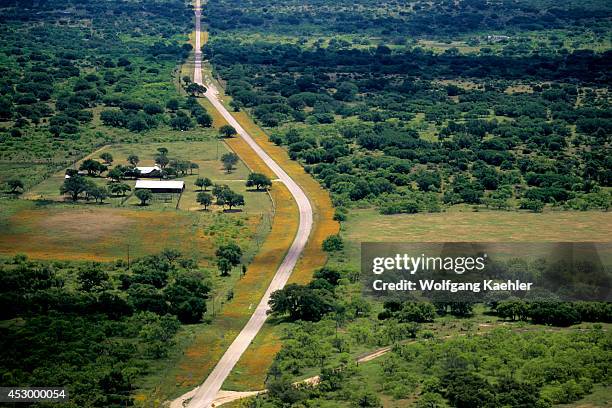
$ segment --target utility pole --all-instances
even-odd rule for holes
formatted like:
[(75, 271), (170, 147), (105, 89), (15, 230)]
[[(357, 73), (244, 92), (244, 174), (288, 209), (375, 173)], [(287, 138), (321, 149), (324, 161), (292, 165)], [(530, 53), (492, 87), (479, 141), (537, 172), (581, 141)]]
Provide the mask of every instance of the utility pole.
[(128, 270), (130, 270), (130, 246), (131, 245), (127, 244), (127, 256)]

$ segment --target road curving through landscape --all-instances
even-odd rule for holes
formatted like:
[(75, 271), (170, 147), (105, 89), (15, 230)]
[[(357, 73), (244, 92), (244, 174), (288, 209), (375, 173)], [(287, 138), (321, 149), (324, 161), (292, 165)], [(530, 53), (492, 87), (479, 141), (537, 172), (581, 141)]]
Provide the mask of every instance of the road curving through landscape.
[(272, 293), (277, 290), (283, 288), (289, 278), (307, 243), (313, 227), (313, 211), (310, 201), (300, 186), (289, 176), (285, 170), (268, 155), (230, 113), (221, 102), (217, 88), (211, 83), (204, 83), (201, 70), (202, 61), (201, 54), (201, 7), (200, 0), (196, 0), (195, 13), (196, 39), (194, 71), (194, 82), (206, 86), (207, 90), (205, 96), (231, 126), (235, 128), (238, 134), (266, 164), (280, 181), (284, 183), (296, 202), (299, 210), (299, 226), (295, 237), (282, 262), (278, 268), (270, 284), (256, 308), (250, 319), (231, 344), (203, 384), (198, 387), (186, 407), (191, 408), (206, 408), (210, 407), (232, 369), (253, 340), (265, 322), (269, 308), (268, 302)]

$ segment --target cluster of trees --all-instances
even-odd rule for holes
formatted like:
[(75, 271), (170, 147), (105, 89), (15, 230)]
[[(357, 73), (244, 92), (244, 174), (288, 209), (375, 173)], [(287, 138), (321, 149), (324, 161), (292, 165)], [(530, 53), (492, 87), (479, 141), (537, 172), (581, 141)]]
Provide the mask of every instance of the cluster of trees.
[(138, 260), (131, 266), (131, 274), (120, 275), (121, 289), (127, 291), (128, 299), (136, 310), (150, 311), (162, 315), (169, 313), (175, 315), (183, 323), (198, 323), (206, 311), (206, 300), (211, 287), (205, 276), (196, 269), (196, 264), (193, 260), (184, 258), (177, 250), (167, 250), (159, 255), (146, 257)]
[[(563, 203), (566, 208), (608, 209), (612, 198), (609, 192), (602, 188), (610, 185), (606, 165), (596, 164), (587, 153), (583, 157), (567, 154), (556, 154), (550, 157), (545, 147), (535, 145), (528, 148), (542, 151), (541, 156), (524, 155), (525, 148), (518, 136), (506, 136), (507, 132), (517, 132), (534, 137), (533, 120), (529, 126), (522, 121), (511, 126), (494, 121), (472, 120), (470, 130), (464, 126), (456, 127), (454, 138), (436, 142), (424, 141), (411, 127), (389, 123), (336, 126), (332, 131), (338, 135), (319, 140), (301, 135), (294, 129), (273, 136), (272, 140), (280, 144), (286, 144), (291, 156), (307, 164), (306, 169), (313, 174), (342, 201), (348, 202), (368, 199), (377, 201), (384, 213), (438, 211), (442, 203), (451, 205), (459, 203), (482, 204), (495, 209), (507, 209), (513, 206), (512, 200), (516, 199), (521, 207), (538, 211), (547, 203), (555, 205)], [(469, 133), (475, 131), (495, 136), (479, 142)], [(346, 142), (353, 142), (363, 148), (350, 154)], [(540, 121), (542, 136), (551, 130), (546, 123)], [(315, 158), (317, 152), (325, 152), (331, 159)], [(363, 154), (364, 151), (383, 151), (385, 155)], [(338, 141), (339, 135), (348, 141)], [(588, 143), (581, 147), (588, 148)]]
[(294, 284), (290, 284), (279, 290), (272, 293), (270, 300), (270, 309), (269, 313), (276, 316), (283, 316), (288, 315), (289, 320), (319, 321), (327, 314), (339, 309), (340, 305), (335, 296), (334, 289), (339, 283), (342, 276), (340, 272), (332, 268), (326, 267), (315, 272), (313, 281), (306, 285)]
[[(297, 326), (287, 338), (268, 374), (268, 395), (257, 397), (249, 407), (279, 407), (294, 404), (325, 406), (345, 405), (364, 407), (380, 407), (383, 396), (397, 400), (411, 399), (417, 407), (467, 407), (530, 406), (548, 407), (575, 402), (590, 392), (595, 384), (606, 383), (606, 353), (607, 335), (599, 326), (579, 331), (541, 332), (517, 332), (502, 328), (479, 336), (459, 336), (436, 342), (413, 342), (396, 345), (389, 354), (372, 361), (366, 367), (356, 365), (346, 354), (354, 343), (346, 341), (346, 337), (334, 333), (333, 320)], [(308, 366), (321, 369), (320, 380), (316, 387), (292, 384), (290, 380)], [(359, 337), (359, 331), (355, 330), (355, 337)]]
[(582, 322), (601, 322), (608, 323), (612, 322), (612, 304), (604, 302), (562, 302), (548, 301), (528, 302), (518, 299), (509, 299), (496, 304), (494, 309), (497, 315), (502, 318), (514, 321), (519, 320), (525, 321), (530, 320), (535, 324), (542, 324), (558, 326), (568, 326)]
[[(145, 2), (97, 4), (76, 3), (70, 0), (53, 0), (37, 9), (25, 4), (20, 7), (8, 4), (0, 5), (2, 43), (0, 49), (3, 63), (0, 72), (0, 121), (5, 122), (0, 128), (1, 158), (11, 163), (7, 170), (11, 175), (22, 177), (29, 186), (77, 159), (94, 147), (119, 141), (139, 140), (139, 133), (110, 132), (94, 118), (100, 110), (108, 110), (126, 114), (103, 113), (102, 119), (138, 130), (169, 123), (176, 114), (164, 108), (172, 98), (184, 103), (172, 81), (172, 73), (178, 61), (189, 53), (190, 44), (182, 45), (180, 35), (190, 31), (192, 11), (188, 5), (172, 0), (151, 4)], [(45, 169), (25, 176), (18, 170), (21, 163), (44, 163)], [(206, 116), (200, 112), (197, 116), (191, 115), (190, 119), (206, 126)], [(145, 36), (151, 40), (141, 41), (140, 36)]]
[[(105, 187), (101, 186), (81, 175), (73, 173), (68, 173), (69, 178), (65, 179), (64, 182), (60, 188), (60, 194), (64, 194), (69, 196), (71, 200), (75, 202), (82, 197), (88, 201), (93, 198), (97, 202), (102, 203), (108, 196), (108, 191)], [(125, 192), (120, 192), (118, 188), (114, 191), (123, 194)]]
[(215, 204), (223, 207), (227, 206), (230, 210), (235, 207), (244, 206), (245, 204), (244, 196), (234, 191), (227, 185), (217, 185), (219, 184), (213, 186), (212, 191), (212, 196), (214, 196), (216, 200)]
[[(194, 184), (201, 189), (196, 198), (196, 200), (199, 204), (203, 205), (205, 210), (212, 204), (224, 206), (228, 206), (230, 210), (234, 207), (241, 206), (245, 204), (244, 196), (233, 191), (229, 186), (213, 184), (212, 180), (208, 178), (198, 178)], [(246, 187), (253, 187), (257, 190), (267, 190), (272, 184), (271, 180), (266, 175), (259, 173), (250, 173), (246, 183)], [(233, 153), (227, 153), (227, 155), (232, 155), (229, 161), (233, 162), (238, 157)], [(207, 188), (213, 186), (211, 194), (207, 193)], [(213, 200), (214, 197), (217, 201)]]
[(211, 287), (209, 277), (198, 270), (196, 262), (186, 258), (175, 250), (166, 250), (161, 254), (136, 260), (128, 270), (123, 262), (112, 264), (55, 262), (51, 263), (30, 261), (23, 255), (0, 263), (0, 318), (3, 322), (0, 339), (0, 366), (3, 372), (1, 386), (18, 386), (44, 384), (54, 384), (68, 388), (71, 405), (87, 407), (131, 406), (136, 381), (149, 370), (151, 361), (166, 356), (174, 344), (173, 338), (183, 323), (199, 322), (206, 310), (205, 301)]
[[(491, 302), (492, 311), (502, 319), (530, 321), (534, 324), (543, 324), (557, 326), (568, 326), (585, 322), (599, 322), (608, 323), (612, 321), (612, 306), (605, 302), (571, 302), (549, 301), (527, 301), (513, 298), (505, 300)], [(411, 322), (418, 323), (432, 322), (439, 315), (444, 315), (448, 309), (452, 315), (463, 317), (471, 315), (473, 310), (473, 302), (442, 302), (386, 301), (382, 312), (377, 315), (379, 320), (395, 319), (400, 322), (405, 323)]]
[(514, 33), (526, 30), (534, 30), (578, 28), (584, 25), (593, 26), (602, 31), (606, 28), (602, 18), (610, 15), (610, 8), (602, 3), (592, 6), (571, 3), (565, 4), (543, 4), (536, 2), (528, 2), (517, 8), (508, 3), (493, 4), (476, 0), (452, 4), (441, 2), (420, 2), (410, 5), (399, 3), (377, 3), (366, 0), (331, 2), (327, 0), (313, 1), (311, 9), (304, 10), (301, 3), (296, 0), (283, 3), (282, 7), (268, 0), (260, 0), (243, 4), (225, 0), (211, 4), (207, 14), (211, 28), (218, 30), (264, 31), (284, 34), (288, 32), (303, 35), (310, 33), (331, 33), (352, 34), (358, 32), (391, 40), (398, 44), (405, 42), (405, 36), (417, 36), (450, 38), (459, 34), (467, 34), (476, 32), (508, 30)]
[[(605, 357), (601, 356), (587, 362), (591, 352), (600, 353), (605, 335), (602, 330), (592, 329), (585, 332), (535, 333), (528, 335), (501, 329), (483, 336), (474, 336), (468, 339), (452, 339), (443, 343), (402, 345), (383, 363), (383, 367), (391, 373), (392, 377), (383, 379), (392, 388), (399, 387), (402, 382), (408, 385), (411, 394), (418, 385), (422, 386), (419, 397), (427, 400), (436, 399), (442, 407), (446, 403), (453, 407), (494, 406), (539, 406), (548, 407), (558, 404), (576, 401), (589, 392), (594, 384), (602, 381), (604, 374), (600, 371)], [(489, 362), (481, 365), (472, 359), (470, 355)], [(415, 377), (422, 374), (426, 366), (430, 374), (423, 378)], [(494, 367), (500, 362), (508, 369), (500, 370)], [(588, 341), (590, 346), (584, 346), (575, 342)], [(557, 358), (560, 352), (566, 357)], [(419, 353), (427, 349), (424, 356)], [(433, 366), (427, 362), (435, 361)]]
[[(556, 55), (542, 54), (519, 57), (511, 52), (502, 55), (446, 53), (438, 54), (417, 48), (359, 47), (349, 43), (339, 47), (301, 41), (292, 44), (224, 38), (207, 44), (205, 52), (227, 84), (226, 90), (238, 107), (248, 109), (262, 125), (273, 128), (271, 141), (286, 146), (291, 157), (302, 162), (334, 194), (337, 204), (368, 200), (378, 205), (385, 214), (441, 210), (441, 206), (463, 203), (501, 210), (520, 208), (540, 212), (547, 204), (579, 209), (607, 209), (612, 201), (607, 189), (612, 183), (609, 158), (604, 154), (609, 143), (610, 118), (606, 103), (592, 88), (604, 88), (609, 74), (605, 64), (606, 54), (581, 51)], [(472, 81), (476, 85), (468, 87), (439, 82), (440, 78)], [(529, 85), (529, 92), (506, 92), (518, 82)], [(285, 12), (270, 5), (267, 12), (270, 16)], [(284, 125), (297, 122), (311, 125), (292, 128)], [(239, 8), (255, 12), (245, 5)]]
[[(137, 166), (141, 159), (136, 155), (131, 153), (127, 159), (128, 165), (119, 164), (109, 168), (115, 160), (110, 152), (103, 152), (100, 156), (104, 163), (92, 158), (85, 159), (79, 167), (79, 171), (72, 169), (66, 170), (66, 178), (60, 189), (60, 193), (69, 195), (72, 200), (77, 201), (81, 196), (87, 200), (92, 198), (101, 202), (111, 194), (115, 196), (123, 196), (131, 190), (130, 186), (122, 180), (133, 179), (140, 177), (140, 171)], [(155, 170), (148, 175), (149, 177), (170, 178), (192, 174), (194, 169), (199, 167), (197, 163), (185, 160), (171, 158), (167, 147), (159, 147), (155, 156), (155, 162), (161, 170)], [(109, 180), (106, 187), (100, 185), (84, 176), (84, 171), (90, 177), (98, 177), (107, 172), (106, 176)], [(148, 190), (140, 190), (135, 193), (143, 205), (152, 198), (152, 192)], [(199, 178), (195, 183), (209, 183), (201, 185), (211, 186), (212, 182), (208, 179)]]
[[(181, 103), (178, 99), (171, 99), (167, 101), (165, 108), (156, 103), (142, 103), (135, 101), (122, 101), (118, 103), (119, 109), (103, 110), (100, 114), (101, 121), (107, 126), (125, 128), (135, 132), (142, 132), (156, 127), (163, 122), (167, 122), (172, 129), (182, 131), (194, 128), (194, 120), (203, 127), (210, 127), (212, 124), (212, 118), (199, 104), (195, 98), (191, 97)], [(118, 102), (113, 100), (107, 100), (107, 106), (114, 106)], [(181, 106), (188, 110), (188, 112), (180, 108)], [(169, 118), (165, 114), (169, 111)]]

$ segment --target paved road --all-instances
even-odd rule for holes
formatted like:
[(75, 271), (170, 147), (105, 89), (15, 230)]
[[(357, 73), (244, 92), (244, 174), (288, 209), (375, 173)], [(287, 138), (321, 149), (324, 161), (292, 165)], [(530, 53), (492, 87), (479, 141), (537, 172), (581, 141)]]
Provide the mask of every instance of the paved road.
[(265, 321), (269, 307), (268, 303), (271, 293), (283, 287), (287, 281), (307, 242), (312, 229), (313, 217), (312, 207), (305, 193), (298, 185), (254, 140), (240, 125), (220, 102), (218, 91), (212, 83), (203, 84), (201, 71), (200, 16), (200, 0), (196, 0), (196, 42), (194, 82), (207, 86), (206, 97), (223, 116), (231, 126), (237, 130), (238, 135), (245, 140), (286, 186), (296, 201), (299, 209), (300, 222), (296, 236), (292, 244), (255, 311), (245, 326), (235, 339), (204, 383), (200, 386), (187, 406), (189, 408), (209, 408), (223, 383), (241, 356), (255, 337)]

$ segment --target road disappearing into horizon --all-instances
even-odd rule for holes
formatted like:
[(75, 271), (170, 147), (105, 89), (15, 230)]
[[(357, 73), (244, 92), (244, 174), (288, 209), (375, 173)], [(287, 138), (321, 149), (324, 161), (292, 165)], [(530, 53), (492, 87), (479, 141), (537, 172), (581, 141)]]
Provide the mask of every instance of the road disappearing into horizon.
[(195, 15), (196, 38), (195, 43), (194, 82), (207, 87), (206, 97), (230, 125), (234, 127), (239, 135), (257, 154), (288, 189), (297, 203), (299, 211), (299, 226), (295, 237), (282, 262), (278, 268), (269, 286), (248, 322), (234, 340), (203, 384), (200, 385), (187, 405), (188, 408), (209, 408), (233, 368), (255, 337), (265, 322), (269, 308), (268, 302), (272, 293), (284, 287), (304, 249), (311, 233), (313, 222), (313, 211), (309, 200), (305, 193), (297, 183), (268, 155), (244, 129), (230, 113), (221, 102), (218, 90), (212, 82), (203, 83), (201, 67), (202, 63), (201, 42), (201, 0), (196, 0)]

